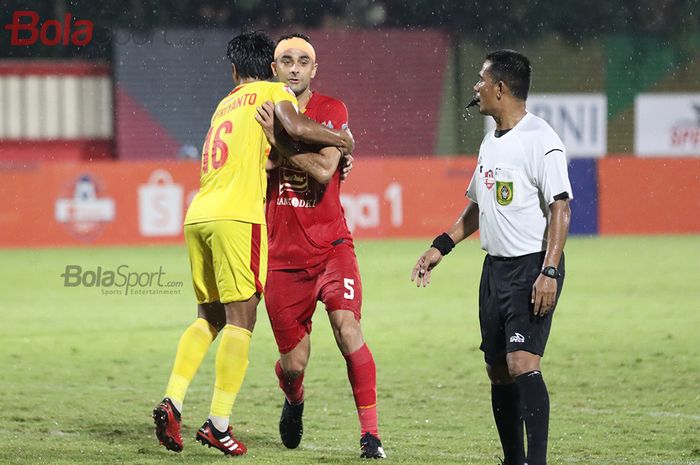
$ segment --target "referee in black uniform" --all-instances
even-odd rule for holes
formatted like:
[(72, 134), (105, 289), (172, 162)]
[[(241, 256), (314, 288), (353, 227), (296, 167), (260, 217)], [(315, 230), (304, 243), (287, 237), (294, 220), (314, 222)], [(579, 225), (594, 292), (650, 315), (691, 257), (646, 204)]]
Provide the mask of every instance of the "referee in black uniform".
[[(545, 121), (526, 111), (526, 100), (530, 85), (531, 67), (526, 56), (511, 50), (499, 50), (487, 55), (474, 88), (480, 113), (495, 118), (496, 129), (485, 136), (479, 150), (477, 165), (467, 192), (471, 202), (448, 230), (435, 238), (430, 248), (418, 259), (410, 277), (420, 287), (429, 284), (432, 270), (457, 243), (479, 230), (482, 248), (487, 252), (483, 265), (479, 294), (479, 316), (486, 370), (491, 382), (492, 407), (504, 454), (504, 465), (545, 465), (549, 422), (549, 397), (540, 367), (551, 325), (552, 317), (564, 280), (564, 249), (570, 222), (569, 200), (573, 197), (567, 170), (565, 147), (553, 129)], [(524, 431), (527, 437), (527, 455), (525, 451)]]

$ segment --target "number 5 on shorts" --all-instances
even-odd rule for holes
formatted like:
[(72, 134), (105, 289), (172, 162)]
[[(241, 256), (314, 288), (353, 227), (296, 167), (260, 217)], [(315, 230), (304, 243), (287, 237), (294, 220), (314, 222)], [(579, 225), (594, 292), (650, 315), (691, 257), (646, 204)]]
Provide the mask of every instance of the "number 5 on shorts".
[(354, 287), (353, 287), (355, 283), (354, 279), (346, 278), (344, 278), (344, 286), (347, 291), (344, 293), (343, 297), (348, 300), (353, 300), (355, 296), (355, 292)]

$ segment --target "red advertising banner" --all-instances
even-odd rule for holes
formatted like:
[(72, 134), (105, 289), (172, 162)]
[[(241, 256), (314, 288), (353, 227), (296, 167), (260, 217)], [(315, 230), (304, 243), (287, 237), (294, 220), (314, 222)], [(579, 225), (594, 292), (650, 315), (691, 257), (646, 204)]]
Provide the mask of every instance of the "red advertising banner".
[[(188, 205), (198, 188), (199, 163), (191, 161), (171, 162), (127, 162), (99, 161), (88, 163), (45, 163), (18, 169), (0, 168), (0, 247), (34, 247), (176, 243), (182, 243), (182, 222)], [(407, 157), (358, 158), (349, 179), (341, 189), (347, 222), (356, 238), (432, 237), (449, 227), (468, 202), (464, 195), (476, 162), (474, 157)], [(651, 234), (700, 233), (700, 159), (643, 159), (610, 157), (597, 160), (599, 234)], [(574, 198), (573, 211), (579, 208)]]
[[(182, 223), (187, 206), (198, 189), (199, 162), (122, 162), (100, 161), (89, 163), (46, 163), (24, 168), (0, 170), (0, 187), (4, 201), (0, 207), (0, 247), (34, 247), (168, 243), (182, 243)], [(475, 164), (475, 158), (386, 158), (358, 159), (349, 179), (342, 188), (342, 198), (348, 223), (357, 238), (407, 237), (432, 236), (450, 225), (467, 203), (464, 193)]]
[(628, 157), (610, 158), (598, 160), (599, 217), (599, 234), (653, 234), (700, 233), (700, 158), (671, 158), (641, 159)]

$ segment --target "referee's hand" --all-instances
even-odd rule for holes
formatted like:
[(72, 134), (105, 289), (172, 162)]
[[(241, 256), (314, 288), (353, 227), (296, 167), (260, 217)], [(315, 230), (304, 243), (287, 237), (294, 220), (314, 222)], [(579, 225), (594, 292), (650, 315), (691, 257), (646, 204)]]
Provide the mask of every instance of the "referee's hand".
[(431, 270), (439, 264), (442, 259), (442, 255), (436, 248), (431, 247), (419, 258), (411, 273), (411, 281), (415, 281), (417, 287), (426, 287), (430, 282)]
[(554, 309), (558, 284), (556, 279), (540, 274), (533, 285), (532, 291), (531, 302), (534, 306), (533, 312), (535, 316), (539, 316), (543, 317)]

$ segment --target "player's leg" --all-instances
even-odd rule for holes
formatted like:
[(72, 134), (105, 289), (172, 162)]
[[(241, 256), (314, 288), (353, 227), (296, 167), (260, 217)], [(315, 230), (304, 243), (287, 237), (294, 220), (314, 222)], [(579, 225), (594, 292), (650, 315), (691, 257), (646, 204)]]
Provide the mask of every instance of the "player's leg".
[(220, 334), (220, 342), (216, 355), (215, 365), (216, 377), (209, 418), (197, 433), (196, 439), (209, 447), (214, 447), (228, 455), (242, 455), (247, 451), (246, 447), (234, 438), (228, 421), (237, 395), (243, 382), (248, 366), (248, 358), (251, 338), (256, 319), (256, 312), (265, 281), (267, 261), (267, 234), (264, 226), (233, 221), (210, 222), (212, 231), (210, 242), (212, 244), (213, 262), (220, 299), (224, 304), (226, 316), (226, 324)]
[(269, 271), (266, 285), (265, 304), (280, 355), (280, 359), (275, 363), (275, 373), (285, 397), (279, 423), (280, 436), (285, 447), (293, 449), (299, 446), (303, 433), (304, 387), (303, 383), (305, 370), (310, 356), (310, 342), (311, 320), (316, 305), (315, 280), (318, 270), (313, 268), (309, 270), (285, 271)]
[(220, 343), (216, 354), (215, 365), (216, 376), (209, 417), (197, 433), (197, 440), (211, 447), (215, 447), (228, 455), (241, 455), (247, 452), (247, 448), (233, 436), (233, 432), (229, 422), (229, 417), (245, 376), (249, 362), (249, 353), (250, 343), (256, 319), (256, 309), (260, 299), (256, 293), (246, 301), (226, 303), (226, 324), (221, 332)]
[(164, 396), (170, 399), (178, 412), (182, 412), (182, 405), (188, 387), (196, 373), (211, 344), (223, 327), (225, 320), (224, 306), (217, 300), (216, 302), (199, 304), (197, 319), (185, 330), (179, 341), (171, 374)]
[(306, 367), (310, 357), (310, 334), (305, 334), (299, 343), (287, 353), (280, 353), (280, 358), (275, 365), (275, 372), (278, 378), (280, 387), (284, 393), (287, 400), (291, 405), (303, 404), (304, 396), (303, 380)]
[[(198, 434), (198, 438), (205, 439), (211, 446), (222, 446), (232, 455), (239, 455), (245, 452), (245, 447), (233, 437), (229, 423), (229, 419), (234, 403), (243, 383), (248, 366), (248, 356), (250, 349), (250, 342), (255, 324), (257, 306), (261, 298), (256, 294), (247, 300), (238, 302), (230, 302), (225, 304), (226, 312), (226, 324), (221, 332), (219, 347), (216, 352), (215, 368), (216, 374), (209, 418), (203, 428), (203, 434)], [(219, 444), (212, 444), (212, 434)]]
[(354, 312), (347, 310), (337, 310), (329, 312), (329, 318), (337, 344), (346, 362), (347, 371), (357, 409), (362, 437), (367, 433), (379, 438), (377, 412), (376, 367), (372, 353), (364, 340), (360, 324)]
[(518, 390), (508, 371), (506, 356), (505, 334), (502, 315), (499, 306), (499, 290), (497, 286), (497, 278), (494, 274), (494, 264), (492, 258), (488, 256), (484, 259), (479, 292), (479, 317), (482, 340), (480, 348), (484, 353), (487, 373), (491, 382), (491, 395), (492, 411), (504, 455), (504, 465), (523, 465), (525, 457), (523, 420), (521, 416)]
[(379, 436), (377, 412), (376, 366), (372, 353), (364, 340), (360, 323), (362, 298), (362, 287), (357, 260), (352, 247), (348, 244), (340, 244), (333, 249), (326, 263), (326, 270), (319, 282), (321, 299), (326, 304), (331, 325), (338, 346), (345, 359), (348, 375), (356, 405), (361, 433), (361, 457), (370, 458), (386, 458)]
[(204, 239), (205, 232), (200, 225), (186, 225), (185, 234), (191, 266), (193, 284), (198, 302), (198, 317), (181, 335), (177, 348), (175, 358), (163, 400), (153, 409), (153, 416), (156, 427), (156, 436), (167, 449), (179, 452), (183, 447), (180, 431), (181, 413), (186, 392), (208, 349), (221, 327), (221, 323), (225, 317), (223, 305), (218, 300), (218, 292), (211, 268), (211, 252)]
[[(546, 465), (550, 404), (548, 392), (540, 367), (541, 359), (544, 352), (550, 331), (554, 309), (550, 310), (544, 317), (534, 317), (533, 306), (530, 300), (532, 285), (539, 275), (544, 254), (537, 254), (523, 258), (513, 271), (517, 275), (526, 277), (524, 285), (518, 287), (511, 293), (510, 317), (506, 325), (507, 363), (510, 376), (515, 379), (520, 401), (521, 414), (525, 422), (527, 442), (527, 455), (526, 462), (530, 465)], [(557, 299), (563, 286), (564, 263), (563, 257), (558, 268), (563, 272), (558, 281)]]
[(244, 301), (226, 303), (226, 324), (221, 332), (221, 338), (215, 360), (216, 379), (209, 418), (219, 431), (227, 431), (229, 424), (229, 417), (237, 395), (240, 390), (249, 363), (248, 358), (250, 343), (256, 319), (256, 309), (260, 299), (257, 294)]
[(303, 383), (305, 370), (310, 356), (310, 334), (305, 334), (301, 341), (289, 352), (280, 354), (280, 358), (275, 365), (275, 371), (279, 384), (285, 395), (284, 403), (280, 417), (279, 426), (280, 438), (285, 447), (292, 449), (298, 447), (303, 435), (304, 387)]
[(336, 343), (339, 349), (343, 355), (347, 355), (353, 353), (362, 348), (365, 343), (362, 332), (360, 322), (353, 311), (341, 309), (330, 311), (328, 315)]

